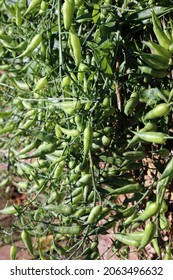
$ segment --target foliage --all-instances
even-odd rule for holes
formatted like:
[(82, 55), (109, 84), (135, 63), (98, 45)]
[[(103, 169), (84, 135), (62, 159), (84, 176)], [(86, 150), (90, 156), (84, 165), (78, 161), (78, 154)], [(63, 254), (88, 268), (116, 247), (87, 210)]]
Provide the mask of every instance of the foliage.
[[(140, 249), (140, 259), (145, 258), (145, 248), (150, 241), (156, 252), (155, 258), (172, 258), (166, 247), (172, 248), (171, 240), (164, 241), (165, 235), (169, 236), (171, 229), (168, 219), (169, 209), (163, 210), (164, 205), (170, 205), (167, 193), (171, 190), (172, 172), (165, 171), (170, 175), (158, 180), (171, 159), (172, 139), (172, 42), (172, 23), (171, 18), (173, 6), (170, 1), (154, 1), (96, 1), (53, 1), (35, 1), (36, 5), (28, 7), (27, 0), (9, 4), (8, 1), (0, 1), (1, 17), (0, 44), (0, 99), (0, 141), (2, 162), (8, 164), (8, 173), (2, 176), (1, 187), (7, 186), (9, 182), (14, 182), (19, 192), (26, 194), (26, 201), (21, 205), (14, 204), (2, 210), (2, 214), (14, 214), (16, 219), (11, 231), (18, 231), (30, 239), (25, 244), (34, 259), (91, 259), (102, 258), (98, 250), (98, 235), (109, 234), (112, 240), (112, 253), (125, 260), (132, 245), (136, 244), (135, 250)], [(156, 230), (150, 234), (148, 243), (141, 233), (136, 240), (139, 231), (146, 235), (147, 223), (156, 224)], [(166, 104), (160, 113), (154, 112), (154, 118), (149, 112), (161, 103)], [(159, 48), (161, 36), (168, 42), (168, 47)], [(10, 243), (13, 243), (13, 232), (1, 231), (11, 238)], [(163, 136), (163, 141), (155, 139), (158, 131), (157, 137)], [(32, 246), (31, 237), (36, 238)], [(148, 134), (153, 138), (148, 142)], [(151, 182), (147, 183), (151, 172)]]

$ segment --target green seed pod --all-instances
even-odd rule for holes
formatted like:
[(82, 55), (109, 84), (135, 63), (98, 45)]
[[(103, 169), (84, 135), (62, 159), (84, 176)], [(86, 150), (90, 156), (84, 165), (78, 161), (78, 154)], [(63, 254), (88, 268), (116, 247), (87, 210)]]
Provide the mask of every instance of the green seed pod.
[[(138, 132), (140, 133), (150, 131), (155, 131), (157, 128), (156, 124), (152, 123), (151, 124), (150, 122), (146, 124), (144, 128), (140, 129)], [(137, 135), (134, 135), (133, 137), (128, 144), (127, 148), (134, 145), (138, 144), (141, 140), (140, 139)]]
[(84, 4), (84, 0), (74, 0), (75, 2), (75, 6), (78, 8)]
[(47, 203), (50, 204), (58, 200), (59, 198), (59, 196), (57, 192), (56, 191), (52, 191), (54, 192), (51, 192), (49, 197)]
[(72, 235), (80, 235), (83, 229), (80, 225), (73, 225), (71, 226), (55, 226), (53, 229), (54, 231), (59, 233), (63, 235), (65, 234)]
[(50, 204), (43, 207), (43, 208), (48, 211), (52, 211), (58, 214), (62, 214), (67, 215), (67, 216), (72, 214), (73, 212), (73, 207), (70, 205), (64, 205), (60, 204), (58, 205)]
[(141, 242), (142, 239), (144, 234), (144, 231), (134, 231), (136, 232), (132, 232), (125, 234), (131, 239), (133, 239), (139, 242)]
[(23, 230), (21, 234), (22, 241), (23, 241), (25, 245), (29, 252), (33, 255), (33, 249), (32, 240), (30, 235), (28, 231), (27, 230)]
[(42, 34), (39, 34), (35, 35), (33, 39), (32, 39), (30, 43), (26, 49), (22, 54), (17, 57), (18, 58), (22, 58), (22, 57), (30, 55), (34, 50), (35, 49), (36, 49), (41, 42), (42, 40)]
[(101, 205), (98, 205), (94, 206), (89, 214), (88, 218), (86, 223), (88, 224), (92, 224), (96, 223), (98, 219), (98, 215), (101, 214), (102, 210), (102, 206)]
[(70, 33), (70, 43), (72, 47), (73, 55), (74, 53), (74, 58), (76, 66), (79, 66), (81, 62), (82, 59), (81, 46), (80, 40), (76, 33)]
[(12, 132), (14, 129), (15, 125), (14, 124), (10, 124), (4, 127), (5, 128), (0, 129), (0, 135), (7, 134), (5, 133)]
[(129, 226), (133, 221), (136, 217), (137, 216), (137, 212), (135, 211), (132, 215), (127, 218), (123, 223), (123, 226), (126, 228), (130, 227)]
[(160, 229), (163, 230), (168, 230), (170, 227), (169, 220), (164, 216), (166, 215), (160, 214), (159, 221), (160, 225)]
[(138, 217), (133, 220), (133, 222), (144, 221), (145, 221), (158, 213), (159, 209), (159, 206), (157, 202), (151, 202), (146, 208)]
[(110, 144), (111, 140), (111, 138), (105, 135), (103, 135), (101, 140), (103, 145), (104, 146), (108, 146)]
[(68, 30), (70, 29), (72, 22), (73, 15), (75, 8), (75, 4), (74, 0), (65, 0), (63, 6), (62, 5), (62, 10), (64, 25), (65, 29)]
[(75, 212), (74, 217), (78, 219), (86, 214), (87, 214), (87, 209), (85, 208), (81, 208), (79, 209)]
[(119, 213), (117, 213), (115, 217), (119, 219), (127, 218), (128, 217), (132, 215), (135, 211), (135, 207), (130, 207), (126, 209)]
[(55, 169), (53, 176), (53, 179), (57, 179), (55, 180), (59, 179), (62, 173), (63, 169), (65, 165), (65, 161), (63, 161), (59, 163)]
[(30, 144), (26, 146), (21, 150), (20, 149), (19, 153), (16, 155), (20, 157), (20, 155), (22, 155), (26, 153), (31, 151), (33, 149), (38, 147), (40, 143), (40, 140), (37, 139), (35, 140)]
[(13, 244), (10, 249), (10, 259), (12, 260), (16, 260), (17, 249), (16, 245)]
[(76, 184), (79, 188), (79, 186), (84, 186), (90, 184), (92, 180), (92, 178), (91, 174), (87, 174), (83, 175), (77, 182)]
[(53, 152), (56, 150), (56, 144), (52, 144), (44, 143), (40, 145), (33, 153), (29, 155), (25, 155), (21, 156), (22, 159), (33, 158), (41, 157)]
[(80, 135), (80, 131), (76, 129), (70, 129), (72, 130), (68, 129), (65, 129), (67, 128), (60, 127), (61, 131), (68, 136), (75, 137), (79, 136)]
[(17, 5), (16, 7), (16, 24), (19, 28), (22, 24), (22, 19), (20, 11), (20, 9)]
[(84, 157), (86, 158), (88, 155), (90, 149), (92, 145), (93, 135), (93, 130), (90, 123), (89, 122), (86, 128), (85, 128), (83, 136), (84, 152)]
[(130, 97), (130, 98), (127, 102), (124, 109), (124, 113), (127, 115), (132, 114), (133, 112), (133, 111), (137, 105), (139, 101), (139, 93), (137, 92), (133, 92)]
[(44, 88), (47, 83), (47, 77), (46, 76), (41, 78), (40, 78), (37, 82), (33, 91), (34, 92), (38, 91)]
[(10, 215), (18, 213), (16, 207), (15, 208), (12, 204), (11, 206), (6, 207), (0, 210), (0, 213), (6, 215)]
[(124, 244), (129, 245), (127, 246), (131, 246), (138, 247), (139, 245), (139, 241), (135, 240), (136, 239), (131, 238), (127, 235), (126, 234), (116, 233), (118, 234), (113, 234), (113, 235), (116, 239), (117, 240), (123, 243)]
[(64, 76), (62, 80), (61, 86), (62, 88), (66, 88), (66, 87), (70, 86), (71, 82), (71, 80), (69, 76)]
[(77, 101), (66, 101), (57, 103), (56, 106), (62, 110), (66, 113), (70, 115), (74, 115), (75, 112), (79, 110), (80, 110), (81, 106), (82, 106), (80, 101), (76, 100)]
[(44, 1), (42, 1), (40, 7), (39, 14), (43, 15), (44, 13), (45, 15), (47, 8), (48, 10), (48, 3)]
[(158, 243), (158, 238), (153, 238), (151, 242), (152, 242), (152, 246), (153, 246), (155, 251), (159, 258), (160, 258), (161, 254), (160, 253), (160, 248), (158, 247), (160, 247)]
[(123, 187), (121, 187), (111, 191), (110, 193), (113, 194), (123, 194), (136, 193), (140, 192), (142, 189), (142, 187), (137, 183), (135, 184), (130, 184)]
[(162, 174), (159, 180), (159, 181), (171, 175), (173, 171), (173, 158), (172, 158), (167, 165)]
[(78, 187), (76, 188), (72, 191), (71, 196), (74, 197), (82, 193), (83, 193), (83, 187)]
[(150, 110), (145, 116), (145, 120), (158, 118), (166, 115), (169, 113), (170, 108), (169, 104), (164, 103), (157, 105), (154, 109)]
[(128, 152), (124, 152), (123, 155), (126, 159), (133, 160), (141, 160), (146, 157), (146, 153), (143, 151), (126, 151)]
[(32, 0), (26, 11), (24, 15), (25, 16), (29, 13), (33, 11), (40, 3), (41, 5), (41, 1), (43, 0)]
[(168, 206), (165, 200), (162, 200), (160, 211), (160, 213), (166, 213), (168, 210)]
[(150, 132), (134, 132), (134, 134), (138, 136), (141, 140), (148, 142), (160, 144), (164, 144), (169, 137), (170, 136), (161, 132), (152, 132), (148, 131)]
[(83, 199), (83, 193), (81, 193), (76, 196), (72, 198), (72, 203), (73, 205), (80, 204), (81, 204), (81, 202)]
[(167, 247), (166, 248), (166, 252), (164, 261), (165, 260), (172, 260), (171, 248), (171, 244), (170, 241)]
[(142, 239), (138, 248), (138, 252), (139, 251), (145, 247), (150, 243), (154, 236), (156, 231), (156, 224), (152, 222), (148, 222), (146, 226), (145, 227), (144, 233)]

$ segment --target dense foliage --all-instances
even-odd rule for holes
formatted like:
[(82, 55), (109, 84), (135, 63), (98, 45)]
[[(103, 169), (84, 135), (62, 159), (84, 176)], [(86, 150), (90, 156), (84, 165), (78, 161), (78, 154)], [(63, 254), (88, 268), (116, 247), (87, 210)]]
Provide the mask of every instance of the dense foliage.
[(102, 0), (98, 1), (68, 0), (62, 1), (48, 0), (18, 1), (14, 2), (0, 0), (1, 27), (0, 32), (0, 137), (1, 161), (7, 165), (7, 171), (1, 175), (0, 188), (15, 185), (19, 193), (27, 195), (22, 204), (7, 205), (0, 213), (15, 215), (15, 222), (9, 230), (1, 230), (1, 240), (13, 244), (13, 233), (20, 233), (25, 245), (34, 259), (99, 259), (103, 257), (99, 252), (98, 236), (109, 234), (112, 240), (112, 255), (116, 254), (121, 259), (128, 259), (129, 250), (138, 252), (139, 259), (147, 259), (146, 246), (152, 246), (155, 252), (153, 259), (171, 259), (172, 244), (171, 237), (173, 232), (170, 217), (173, 167), (172, 150), (172, 106), (173, 98), (172, 83), (173, 23), (171, 19), (173, 6), (172, 1), (125, 1)]

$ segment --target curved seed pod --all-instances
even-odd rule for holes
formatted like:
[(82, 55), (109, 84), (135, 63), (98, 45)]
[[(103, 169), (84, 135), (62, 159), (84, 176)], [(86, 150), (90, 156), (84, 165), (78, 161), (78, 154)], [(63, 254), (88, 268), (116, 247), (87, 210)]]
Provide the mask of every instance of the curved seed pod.
[(80, 131), (76, 129), (70, 129), (72, 130), (68, 129), (65, 129), (67, 128), (60, 127), (61, 131), (68, 136), (75, 137), (79, 136), (80, 135)]
[(23, 241), (25, 245), (29, 252), (33, 255), (33, 249), (32, 240), (30, 235), (28, 231), (27, 230), (23, 230), (21, 234), (22, 241)]
[[(138, 131), (140, 133), (150, 131), (155, 131), (157, 128), (156, 124), (154, 123), (149, 122), (145, 125), (146, 126)], [(137, 135), (134, 135), (133, 137), (128, 144), (127, 148), (134, 145), (138, 144), (141, 140), (140, 139)]]
[(172, 158), (167, 165), (162, 174), (160, 178), (159, 177), (159, 181), (169, 176), (173, 173), (173, 158)]
[(134, 231), (136, 232), (132, 232), (125, 234), (131, 239), (133, 239), (139, 242), (141, 242), (142, 239), (144, 234), (144, 231)]
[(133, 222), (144, 221), (145, 221), (158, 213), (159, 209), (159, 206), (157, 202), (151, 202), (146, 208), (138, 217), (133, 220)]
[(155, 251), (159, 258), (160, 258), (161, 254), (160, 255), (160, 250), (158, 242), (158, 238), (153, 238), (151, 242), (152, 242), (152, 246), (153, 246)]
[(113, 234), (114, 237), (119, 241), (129, 246), (131, 246), (138, 247), (139, 245), (139, 241), (138, 241), (134, 239), (129, 237), (129, 236), (125, 234), (117, 233), (118, 234)]
[(134, 132), (134, 134), (135, 134), (142, 140), (148, 142), (160, 144), (164, 144), (169, 137), (170, 136), (161, 132)]
[(10, 124), (4, 127), (5, 128), (0, 129), (0, 135), (2, 135), (9, 132), (13, 131), (13, 130), (15, 126), (14, 124)]
[(144, 118), (145, 120), (158, 118), (164, 116), (168, 114), (170, 109), (170, 105), (165, 103), (160, 104), (158, 105), (147, 113)]
[(56, 149), (56, 144), (50, 144), (45, 143), (41, 144), (38, 148), (38, 149), (31, 154), (29, 155), (25, 155), (21, 156), (22, 159), (33, 158), (39, 157), (49, 154), (47, 153), (51, 153), (55, 151)]
[(63, 161), (59, 163), (55, 169), (53, 176), (53, 179), (57, 179), (55, 180), (59, 179), (62, 173), (63, 169), (65, 165), (65, 161)]
[(17, 5), (16, 10), (16, 24), (19, 28), (22, 24), (22, 17), (21, 16), (20, 9)]
[(41, 5), (41, 1), (43, 0), (32, 0), (26, 11), (24, 15), (25, 16), (29, 13), (33, 11), (40, 3)]
[(34, 50), (35, 49), (36, 49), (41, 42), (42, 38), (42, 34), (40, 33), (36, 35), (35, 35), (33, 39), (32, 39), (30, 43), (26, 49), (22, 54), (17, 57), (18, 58), (22, 58), (22, 57), (30, 55)]
[(46, 76), (41, 78), (37, 81), (37, 82), (33, 91), (33, 92), (38, 91), (44, 88), (47, 83), (47, 77)]
[(119, 219), (127, 218), (128, 217), (132, 215), (135, 211), (135, 207), (131, 206), (133, 207), (130, 207), (119, 213), (117, 213), (115, 217)]
[(137, 183), (135, 184), (130, 184), (123, 187), (119, 188), (116, 189), (111, 191), (110, 193), (113, 194), (123, 194), (136, 193), (140, 192), (142, 189), (142, 187)]
[(139, 251), (145, 247), (150, 243), (154, 236), (156, 231), (156, 224), (152, 222), (148, 222), (146, 226), (145, 227), (144, 233), (139, 246), (138, 248), (138, 252)]
[(18, 156), (22, 155), (32, 150), (33, 149), (38, 147), (40, 143), (40, 140), (37, 139), (35, 140), (30, 144), (26, 146), (21, 150), (19, 152), (17, 155)]

